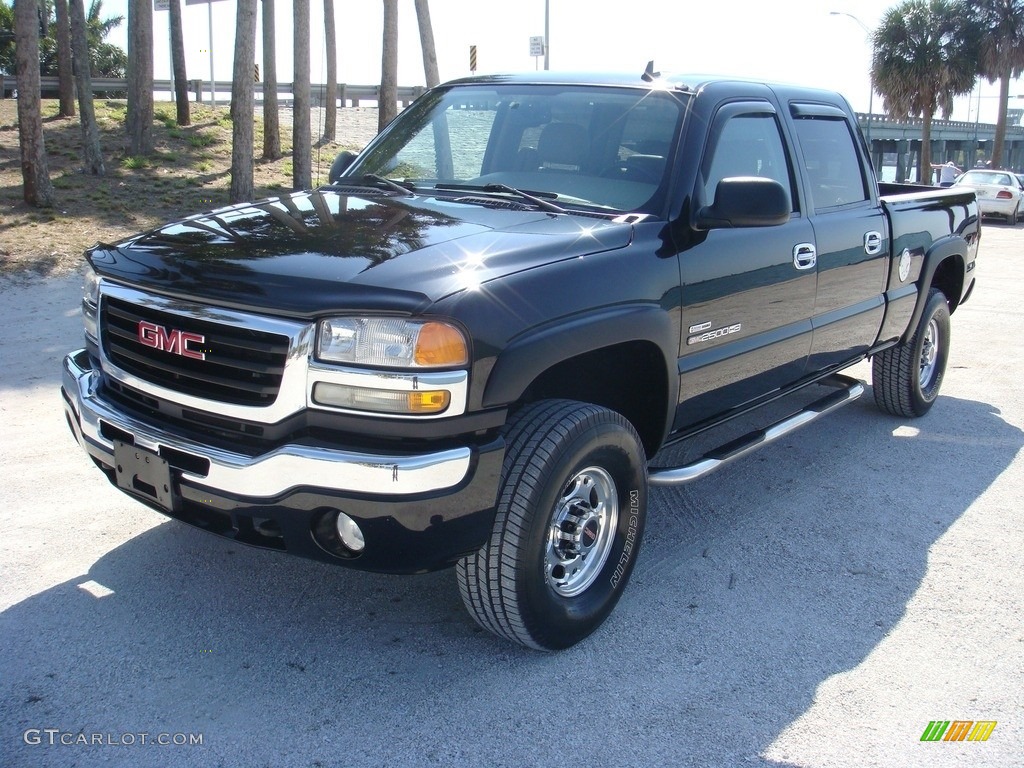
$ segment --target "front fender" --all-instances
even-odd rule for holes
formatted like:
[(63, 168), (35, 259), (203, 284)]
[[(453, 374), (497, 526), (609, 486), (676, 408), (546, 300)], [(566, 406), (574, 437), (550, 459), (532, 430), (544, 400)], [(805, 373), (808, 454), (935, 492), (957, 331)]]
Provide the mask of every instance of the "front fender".
[(483, 406), (490, 407), (512, 403), (519, 399), (532, 382), (552, 366), (583, 354), (619, 344), (638, 341), (650, 342), (658, 347), (666, 363), (667, 388), (674, 403), (678, 395), (678, 378), (670, 374), (675, 371), (678, 345), (669, 313), (656, 305), (628, 305), (608, 308), (562, 320), (527, 332), (512, 341), (499, 355), (488, 379), (483, 396)]

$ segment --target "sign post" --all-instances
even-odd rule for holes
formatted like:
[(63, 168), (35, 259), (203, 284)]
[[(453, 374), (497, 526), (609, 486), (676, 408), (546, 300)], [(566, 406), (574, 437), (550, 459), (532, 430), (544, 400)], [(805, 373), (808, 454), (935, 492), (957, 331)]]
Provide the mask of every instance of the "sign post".
[(213, 33), (212, 10), (212, 2), (217, 0), (185, 0), (185, 5), (208, 4), (209, 53), (211, 105), (216, 107), (216, 100), (214, 68)]
[[(174, 83), (173, 48), (173, 38), (170, 29), (170, 22), (168, 22), (169, 38), (169, 66), (170, 68), (169, 79), (171, 83), (171, 100), (174, 101), (176, 99)], [(153, 0), (154, 12), (164, 11), (169, 11), (170, 5), (170, 0)]]

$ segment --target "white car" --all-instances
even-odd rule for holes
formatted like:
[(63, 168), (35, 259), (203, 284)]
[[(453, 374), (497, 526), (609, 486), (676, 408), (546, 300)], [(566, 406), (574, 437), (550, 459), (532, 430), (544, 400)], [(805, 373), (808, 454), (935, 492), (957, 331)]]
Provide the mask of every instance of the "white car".
[(1005, 218), (1008, 224), (1015, 224), (1024, 213), (1022, 202), (1022, 191), (1020, 183), (1015, 175), (1008, 171), (980, 169), (972, 169), (959, 176), (953, 186), (967, 186), (976, 190), (979, 206), (982, 216), (997, 216)]

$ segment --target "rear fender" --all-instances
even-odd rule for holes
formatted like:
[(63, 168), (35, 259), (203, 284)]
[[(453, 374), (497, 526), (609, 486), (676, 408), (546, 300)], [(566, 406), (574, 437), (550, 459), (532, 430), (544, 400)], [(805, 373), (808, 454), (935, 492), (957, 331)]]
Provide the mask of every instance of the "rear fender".
[[(902, 337), (902, 341), (908, 340), (913, 334), (924, 311), (930, 289), (936, 281), (936, 273), (942, 268), (944, 276), (943, 284), (938, 286), (945, 291), (952, 312), (960, 302), (966, 282), (966, 270), (965, 255), (971, 251), (969, 245), (963, 237), (953, 235), (937, 241), (925, 254), (917, 282), (918, 294), (916, 303), (907, 327)], [(956, 285), (955, 290), (950, 290), (950, 285)]]

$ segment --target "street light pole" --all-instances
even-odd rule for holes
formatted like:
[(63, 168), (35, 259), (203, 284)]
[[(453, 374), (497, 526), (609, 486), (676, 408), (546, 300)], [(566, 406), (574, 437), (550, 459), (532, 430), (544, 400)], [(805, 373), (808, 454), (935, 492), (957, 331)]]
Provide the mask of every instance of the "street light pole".
[(544, 55), (545, 71), (549, 71), (549, 51), (550, 47), (549, 24), (549, 4), (550, 0), (545, 0), (544, 39)]
[[(871, 146), (871, 129), (873, 109), (873, 98), (874, 90), (869, 68), (869, 84), (870, 88), (869, 95), (869, 108), (867, 126), (867, 134), (866, 138), (870, 152)], [(845, 16), (855, 21), (863, 30), (870, 39), (871, 31), (867, 25), (856, 16), (847, 12), (831, 11), (829, 15), (836, 16)]]

